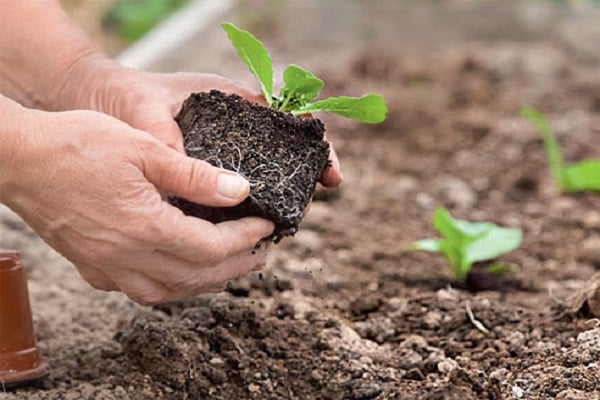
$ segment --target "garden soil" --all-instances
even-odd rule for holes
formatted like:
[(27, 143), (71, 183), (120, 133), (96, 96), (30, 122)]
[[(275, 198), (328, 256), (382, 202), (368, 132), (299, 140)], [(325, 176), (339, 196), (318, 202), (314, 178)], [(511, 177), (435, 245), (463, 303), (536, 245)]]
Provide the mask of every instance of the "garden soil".
[[(494, 46), (459, 45), (436, 52), (395, 54), (384, 49), (358, 49), (342, 69), (326, 65), (314, 71), (327, 81), (327, 95), (378, 91), (388, 100), (390, 112), (386, 123), (369, 127), (332, 116), (323, 116), (330, 137), (341, 158), (345, 181), (339, 190), (320, 189), (296, 236), (271, 247), (266, 269), (230, 282), (227, 291), (151, 308), (138, 307), (119, 294), (98, 292), (86, 286), (69, 264), (46, 247), (15, 217), (4, 211), (0, 223), (3, 246), (19, 247), (27, 263), (38, 344), (51, 367), (50, 375), (37, 386), (0, 394), (0, 399), (419, 399), (426, 400), (513, 399), (600, 399), (600, 336), (598, 296), (600, 257), (600, 196), (592, 194), (560, 195), (551, 181), (541, 142), (533, 128), (519, 117), (520, 106), (531, 103), (547, 115), (569, 161), (600, 156), (600, 70), (597, 63), (579, 58), (555, 45), (500, 43)], [(447, 207), (455, 217), (524, 229), (523, 247), (500, 258), (516, 268), (496, 290), (469, 292), (452, 280), (447, 263), (438, 255), (403, 250), (411, 241), (436, 235), (431, 226), (431, 215), (437, 206)]]

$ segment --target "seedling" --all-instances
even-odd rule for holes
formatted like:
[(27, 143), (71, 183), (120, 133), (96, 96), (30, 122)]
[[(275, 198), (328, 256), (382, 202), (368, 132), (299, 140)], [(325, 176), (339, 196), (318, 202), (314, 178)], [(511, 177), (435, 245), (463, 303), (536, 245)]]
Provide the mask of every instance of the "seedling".
[[(522, 239), (522, 230), (500, 227), (490, 222), (470, 222), (462, 220), (454, 219), (446, 209), (440, 208), (433, 213), (433, 227), (442, 235), (443, 239), (436, 238), (419, 240), (410, 245), (409, 250), (421, 250), (436, 253), (442, 253), (452, 266), (453, 276), (460, 281), (464, 279), (475, 262), (493, 260), (499, 256), (519, 247)], [(491, 272), (499, 272), (507, 270), (498, 264), (493, 264), (487, 269)]]
[(330, 112), (365, 123), (380, 123), (385, 119), (387, 108), (382, 97), (376, 94), (367, 94), (361, 97), (349, 97), (345, 96), (333, 97), (313, 102), (325, 84), (323, 81), (310, 72), (295, 65), (289, 65), (283, 72), (283, 86), (276, 96), (273, 92), (273, 71), (271, 58), (261, 42), (248, 32), (240, 29), (231, 23), (223, 23), (222, 25), (238, 55), (258, 81), (268, 106), (280, 111), (287, 112), (297, 115), (312, 113), (323, 111)]
[(159, 23), (188, 2), (188, 0), (116, 0), (111, 2), (111, 6), (103, 18), (102, 23), (102, 27), (115, 31), (122, 39), (128, 42), (133, 42), (141, 38)]
[(547, 120), (542, 114), (532, 107), (523, 107), (521, 111), (521, 116), (533, 124), (542, 138), (552, 177), (556, 184), (562, 192), (570, 192), (589, 191), (600, 192), (600, 160), (586, 160), (575, 163), (564, 163), (559, 144), (552, 133)]

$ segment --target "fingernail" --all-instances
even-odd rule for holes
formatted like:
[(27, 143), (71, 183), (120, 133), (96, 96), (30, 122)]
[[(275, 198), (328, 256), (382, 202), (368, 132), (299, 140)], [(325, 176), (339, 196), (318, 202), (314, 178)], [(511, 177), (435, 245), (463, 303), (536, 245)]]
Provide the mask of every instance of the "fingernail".
[(248, 190), (249, 184), (244, 178), (236, 174), (225, 172), (219, 174), (217, 181), (217, 187), (216, 189), (218, 194), (224, 197), (232, 199), (238, 199), (242, 197), (246, 194)]

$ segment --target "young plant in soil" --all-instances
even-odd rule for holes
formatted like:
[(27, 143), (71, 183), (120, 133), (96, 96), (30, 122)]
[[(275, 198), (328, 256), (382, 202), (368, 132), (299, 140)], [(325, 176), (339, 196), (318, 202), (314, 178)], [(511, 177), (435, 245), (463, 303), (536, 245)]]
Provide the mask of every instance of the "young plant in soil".
[(484, 274), (504, 272), (510, 269), (506, 264), (491, 262), (501, 255), (511, 251), (519, 247), (522, 239), (522, 230), (500, 227), (490, 222), (469, 222), (464, 220), (454, 219), (446, 209), (440, 208), (433, 213), (433, 227), (442, 235), (443, 239), (433, 238), (416, 241), (409, 246), (409, 250), (419, 250), (436, 253), (442, 253), (451, 265), (453, 276), (456, 280), (463, 281), (475, 277), (470, 287), (485, 286), (485, 283), (479, 283), (474, 280), (486, 278), (471, 268), (477, 265), (484, 269)]
[(294, 234), (324, 169), (328, 167), (329, 145), (324, 139), (325, 127), (320, 120), (310, 117), (313, 112), (328, 111), (365, 123), (379, 123), (385, 119), (387, 108), (380, 95), (368, 94), (361, 97), (336, 97), (314, 101), (325, 84), (312, 73), (294, 65), (288, 66), (283, 73), (283, 86), (276, 96), (273, 91), (273, 71), (271, 58), (262, 44), (254, 36), (230, 23), (225, 22), (222, 26), (241, 59), (259, 82), (267, 106), (249, 102), (236, 95), (230, 95), (214, 90), (208, 93), (194, 93), (185, 102), (176, 120), (183, 134), (185, 149), (189, 156), (207, 161), (213, 165), (235, 171), (250, 181), (250, 196), (238, 206), (223, 208), (207, 207), (173, 196), (169, 201), (186, 213), (216, 223), (248, 216), (257, 216), (271, 220), (276, 225), (271, 239), (278, 241), (281, 237)]
[(542, 138), (553, 180), (562, 192), (574, 192), (587, 191), (600, 192), (600, 160), (586, 160), (575, 163), (564, 163), (559, 144), (552, 133), (547, 120), (542, 114), (532, 107), (523, 107), (521, 111), (521, 116), (533, 124)]

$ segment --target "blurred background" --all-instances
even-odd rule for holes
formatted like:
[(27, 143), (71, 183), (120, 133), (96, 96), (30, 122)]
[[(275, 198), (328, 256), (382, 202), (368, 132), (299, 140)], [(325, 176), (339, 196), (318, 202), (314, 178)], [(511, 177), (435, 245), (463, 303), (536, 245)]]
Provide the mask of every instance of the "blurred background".
[[(586, 51), (595, 53), (595, 43), (580, 43), (582, 34), (596, 34), (595, 39), (600, 38), (600, 26), (597, 22), (600, 0), (540, 0), (536, 1), (448, 0), (333, 0), (324, 2), (311, 0), (66, 0), (60, 0), (65, 9), (98, 44), (109, 55), (116, 56), (129, 47), (135, 45), (153, 29), (179, 13), (179, 30), (169, 30), (169, 36), (178, 37), (182, 31), (190, 30), (181, 14), (190, 14), (199, 9), (204, 9), (208, 15), (193, 28), (197, 32), (218, 26), (226, 12), (245, 28), (260, 36), (282, 34), (281, 28), (285, 28), (285, 35), (308, 34), (312, 44), (336, 47), (342, 42), (347, 46), (350, 42), (359, 45), (393, 32), (393, 38), (400, 41), (395, 45), (440, 46), (457, 39), (541, 39), (547, 36), (560, 36), (574, 46), (589, 47)], [(596, 23), (580, 26), (582, 19)]]

